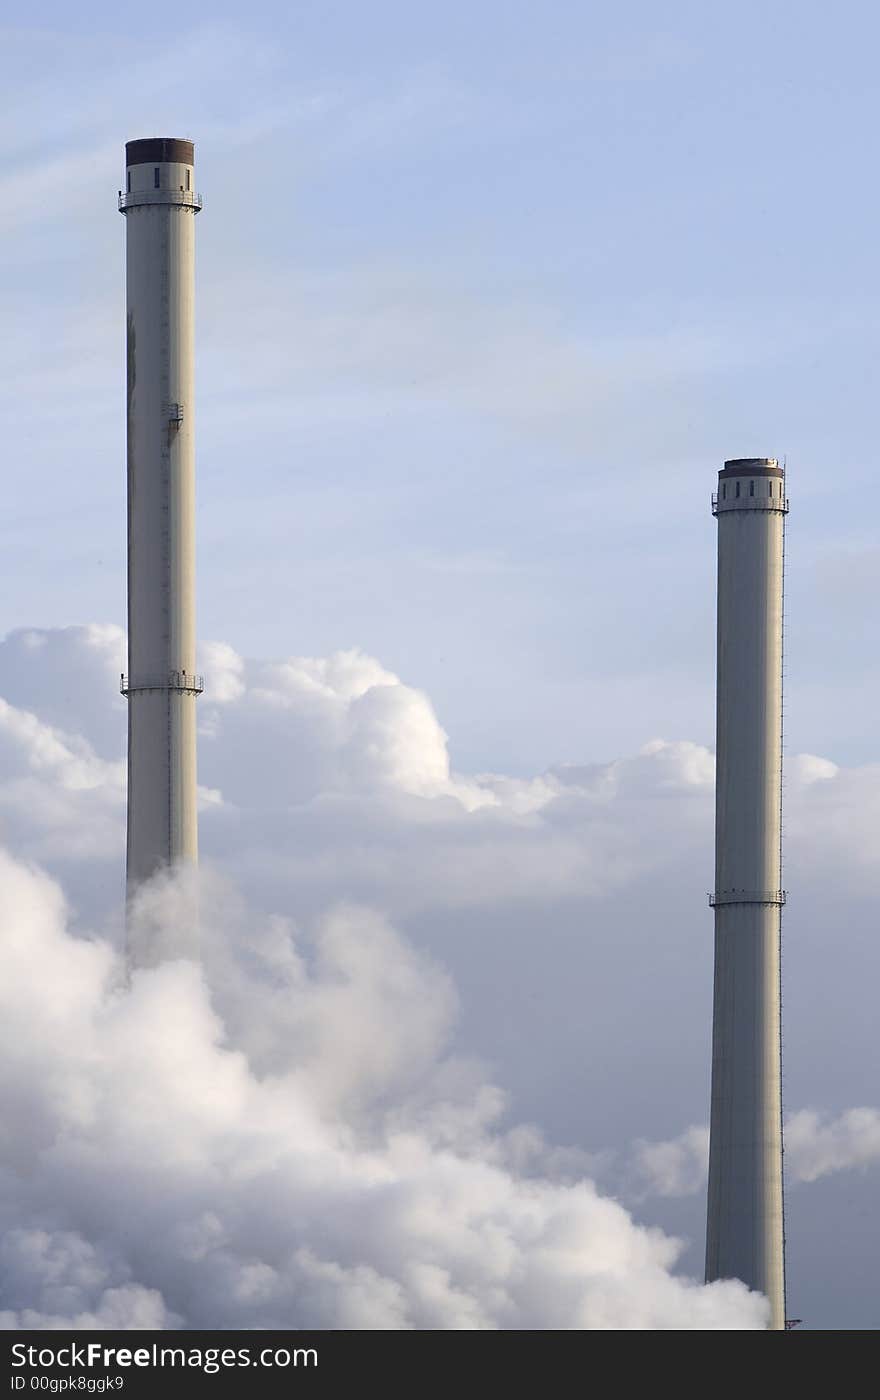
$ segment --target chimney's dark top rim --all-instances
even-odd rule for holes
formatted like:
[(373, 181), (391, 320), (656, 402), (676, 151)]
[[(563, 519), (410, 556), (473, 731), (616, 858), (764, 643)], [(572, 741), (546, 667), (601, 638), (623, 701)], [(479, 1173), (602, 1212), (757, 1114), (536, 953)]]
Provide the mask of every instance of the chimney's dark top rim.
[(170, 162), (193, 165), (194, 159), (194, 145), (192, 141), (180, 138), (147, 138), (126, 142), (126, 165), (165, 163)]
[(747, 457), (749, 458), (729, 459), (724, 462), (724, 468), (749, 468), (778, 467), (778, 460), (774, 458), (764, 457)]

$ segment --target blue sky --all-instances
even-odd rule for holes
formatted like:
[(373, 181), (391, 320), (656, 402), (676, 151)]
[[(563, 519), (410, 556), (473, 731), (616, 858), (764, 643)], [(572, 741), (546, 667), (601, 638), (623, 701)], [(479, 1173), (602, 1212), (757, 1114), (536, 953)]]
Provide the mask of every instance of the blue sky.
[[(823, 815), (792, 804), (790, 944), (786, 1006), (790, 1103), (833, 1113), (871, 1099), (876, 864), (868, 851), (876, 766), (878, 535), (873, 521), (878, 343), (875, 165), (877, 10), (865, 4), (500, 4), (374, 4), (151, 6), (150, 23), (117, 7), (40, 5), (26, 23), (0, 28), (3, 122), (0, 407), (6, 426), (8, 484), (0, 566), (0, 630), (125, 620), (124, 223), (115, 210), (126, 140), (155, 134), (193, 137), (204, 210), (197, 221), (198, 631), (248, 658), (319, 657), (357, 646), (432, 699), (456, 772), (530, 776), (554, 764), (626, 763), (652, 738), (713, 745), (715, 527), (708, 502), (724, 457), (765, 454), (788, 458), (786, 749), (854, 766)], [(605, 841), (606, 829), (554, 827), (565, 848), (540, 895), (411, 912), (396, 887), (382, 897), (410, 934), (448, 959), (463, 993), (462, 1036), (501, 1068), (516, 1104), (564, 1142), (574, 1141), (578, 1092), (597, 1105), (583, 1148), (639, 1134), (670, 1137), (706, 1112), (710, 958), (711, 810), (682, 779), (669, 868), (651, 864), (668, 789), (662, 770), (610, 824), (640, 849), (614, 859), (632, 875), (626, 892), (595, 907), (565, 883), (580, 840)], [(791, 1253), (812, 1317), (875, 1325), (867, 1291), (841, 1281), (869, 1267), (858, 1221), (875, 1186), (833, 1179), (793, 1199)], [(71, 643), (30, 693), (13, 694), (22, 656), (12, 646), (4, 694), (56, 723), (69, 684), (73, 730), (89, 735), (93, 655)], [(693, 979), (692, 1006), (649, 1072), (644, 1064), (674, 1005), (676, 966)], [(593, 1030), (553, 1010), (593, 975)], [(243, 779), (202, 742), (202, 780), (234, 793)], [(249, 858), (207, 816), (202, 829), (247, 883)], [(635, 1039), (613, 996), (640, 967)], [(109, 667), (103, 733), (115, 754), (123, 731)], [(270, 775), (272, 754), (245, 728), (242, 766)], [(611, 1040), (617, 1026), (615, 1088), (583, 1036)], [(536, 1056), (518, 1027), (534, 1013), (547, 1046)], [(584, 926), (603, 930), (605, 951), (582, 946)], [(502, 962), (505, 1005), (486, 1011)], [(533, 931), (546, 926), (559, 943), (550, 959)], [(691, 1203), (682, 1230), (694, 1234), (702, 1207)], [(389, 868), (410, 839), (393, 830)], [(77, 892), (95, 876), (63, 870)], [(652, 941), (672, 928), (668, 958)]]
[(711, 739), (713, 528), (707, 499), (725, 455), (786, 453), (790, 466), (788, 665), (790, 742), (856, 762), (872, 754), (870, 595), (880, 564), (864, 511), (873, 470), (872, 367), (876, 358), (875, 195), (870, 166), (876, 21), (868, 7), (803, 5), (741, 6), (729, 15), (703, 6), (496, 5), (417, 7), (384, 4), (269, 7), (154, 12), (158, 43), (116, 10), (40, 8), (39, 26), (6, 32), (6, 131), (4, 299), (10, 319), (3, 392), (17, 457), (3, 621), (122, 618), (123, 512), (121, 357), (123, 226), (114, 208), (125, 138), (160, 130), (194, 136), (205, 209), (199, 221), (199, 522), (201, 631), (262, 655), (362, 644), (437, 698), (461, 763), (522, 769), (572, 756), (604, 758), (656, 734)]

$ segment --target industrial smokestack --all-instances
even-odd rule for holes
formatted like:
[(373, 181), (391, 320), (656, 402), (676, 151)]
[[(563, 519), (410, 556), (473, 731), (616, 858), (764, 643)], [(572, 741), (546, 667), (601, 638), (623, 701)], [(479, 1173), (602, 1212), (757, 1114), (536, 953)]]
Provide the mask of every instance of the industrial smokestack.
[(186, 140), (159, 138), (126, 143), (126, 183), (117, 203), (126, 220), (127, 317), (128, 620), (128, 673), (122, 677), (122, 690), (128, 700), (128, 777), (127, 896), (159, 869), (197, 860), (196, 758), (196, 699), (203, 682), (195, 673), (194, 482), (194, 217), (201, 207), (201, 197), (194, 192), (193, 143)]
[(715, 889), (710, 901), (715, 911), (715, 966), (706, 1279), (737, 1278), (769, 1297), (772, 1329), (785, 1328), (781, 1084), (780, 942), (782, 905), (781, 842), (782, 685), (784, 522), (788, 508), (783, 472), (774, 458), (750, 458), (726, 461), (712, 505), (718, 524), (716, 856)]

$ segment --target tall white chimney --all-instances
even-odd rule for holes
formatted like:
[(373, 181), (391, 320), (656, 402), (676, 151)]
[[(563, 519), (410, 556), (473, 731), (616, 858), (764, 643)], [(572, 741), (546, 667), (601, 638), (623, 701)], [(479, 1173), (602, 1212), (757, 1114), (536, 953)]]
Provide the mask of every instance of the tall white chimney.
[(769, 1297), (772, 1329), (785, 1328), (785, 1303), (781, 1091), (781, 998), (780, 957), (782, 892), (781, 847), (782, 682), (784, 520), (788, 509), (783, 471), (772, 457), (728, 460), (721, 471), (713, 507), (718, 523), (716, 857), (715, 889), (710, 901), (715, 911), (715, 965), (706, 1279), (736, 1278)]
[(184, 139), (158, 138), (127, 142), (125, 188), (119, 193), (119, 209), (126, 216), (127, 319), (128, 616), (128, 671), (121, 681), (128, 703), (128, 785), (127, 886), (129, 898), (157, 870), (197, 860), (196, 757), (196, 700), (203, 682), (195, 672), (194, 449), (194, 222), (202, 201), (194, 191), (193, 143)]

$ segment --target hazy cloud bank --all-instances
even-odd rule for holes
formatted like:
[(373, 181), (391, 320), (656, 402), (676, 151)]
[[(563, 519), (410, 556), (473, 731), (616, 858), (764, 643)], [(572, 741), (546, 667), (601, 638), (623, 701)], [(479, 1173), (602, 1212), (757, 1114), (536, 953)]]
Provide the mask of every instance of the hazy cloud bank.
[[(203, 793), (202, 970), (180, 961), (141, 971), (127, 988), (119, 961), (124, 799), (124, 703), (117, 692), (125, 639), (117, 627), (18, 630), (0, 644), (0, 798), (4, 859), (0, 1200), (5, 1239), (0, 1259), (10, 1326), (301, 1325), (371, 1327), (760, 1327), (762, 1304), (734, 1288), (704, 1290), (674, 1274), (681, 1244), (637, 1223), (619, 1201), (643, 1205), (702, 1190), (706, 1129), (675, 1130), (703, 1108), (709, 977), (705, 875), (711, 861), (713, 754), (688, 740), (652, 740), (631, 758), (561, 766), (533, 777), (457, 773), (430, 698), (360, 651), (258, 662), (219, 642), (203, 648), (208, 684), (200, 709)], [(877, 773), (806, 755), (788, 761), (789, 849), (801, 876), (858, 901), (877, 882), (865, 814), (878, 802)], [(795, 1112), (787, 1126), (790, 1182), (877, 1161), (877, 1111)], [(180, 883), (151, 890), (140, 915), (141, 935), (164, 939), (166, 953), (193, 927), (192, 890)], [(62, 879), (71, 907), (32, 862)]]

